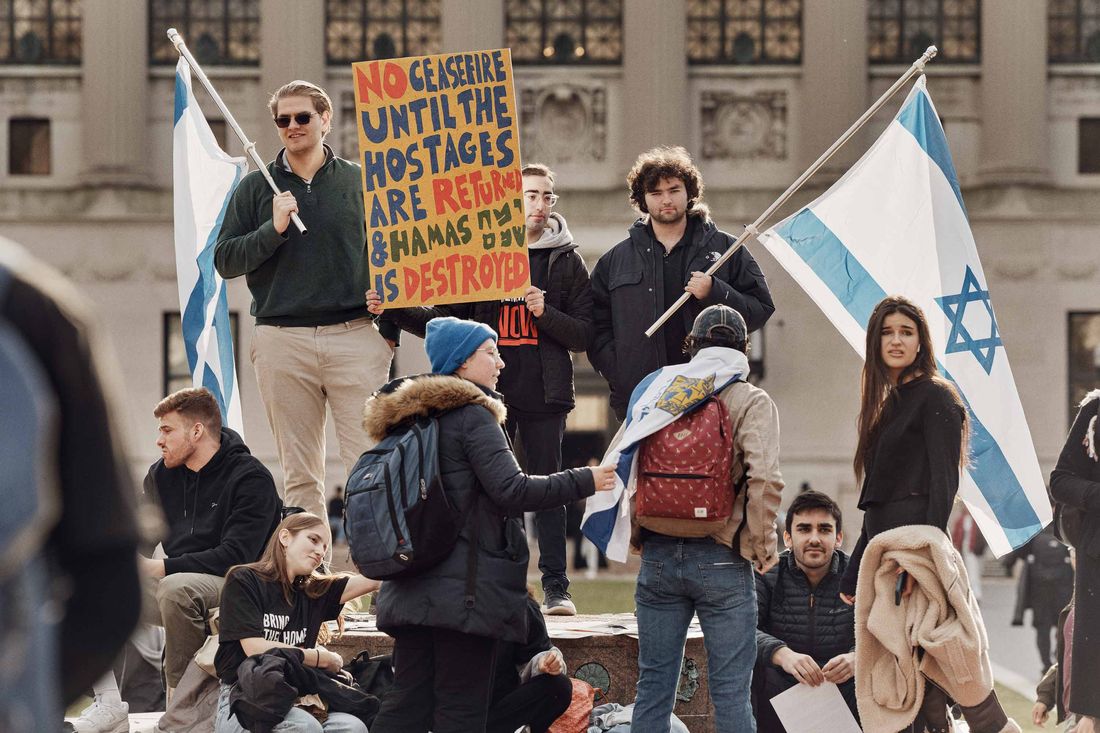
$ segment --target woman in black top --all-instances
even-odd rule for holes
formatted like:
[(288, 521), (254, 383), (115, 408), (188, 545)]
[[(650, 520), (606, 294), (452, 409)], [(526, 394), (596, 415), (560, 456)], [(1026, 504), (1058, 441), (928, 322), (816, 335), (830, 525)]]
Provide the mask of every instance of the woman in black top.
[[(344, 603), (378, 589), (381, 583), (361, 576), (326, 575), (316, 572), (329, 549), (330, 537), (325, 521), (310, 513), (296, 513), (284, 519), (276, 529), (259, 561), (230, 569), (222, 592), (219, 623), (219, 647), (215, 659), (215, 666), (222, 685), (215, 722), (215, 733), (243, 733), (244, 729), (230, 710), (230, 694), (237, 681), (237, 669), (246, 658), (277, 648), (297, 647), (303, 649), (304, 665), (335, 674), (344, 666), (341, 656), (317, 646), (318, 636), (325, 621), (339, 618)], [(328, 733), (366, 733), (367, 728), (357, 717), (344, 713), (331, 712), (323, 725), (303, 710), (293, 707), (277, 731), (324, 731)]]
[[(964, 405), (951, 383), (939, 377), (927, 322), (921, 308), (902, 296), (890, 296), (881, 301), (873, 311), (867, 329), (865, 362), (862, 374), (861, 407), (858, 422), (859, 435), (854, 467), (857, 477), (863, 481), (858, 507), (864, 511), (864, 526), (841, 584), (841, 594), (848, 603), (854, 602), (856, 582), (863, 553), (869, 540), (881, 532), (908, 524), (929, 524), (945, 531), (959, 484), (961, 467), (966, 464), (968, 419)], [(908, 581), (906, 596), (913, 585)]]
[[(954, 386), (939, 376), (927, 321), (921, 308), (902, 296), (888, 296), (876, 306), (868, 323), (858, 426), (859, 435), (854, 465), (856, 475), (863, 480), (858, 507), (864, 512), (863, 529), (840, 585), (840, 597), (848, 604), (854, 603), (859, 567), (868, 542), (882, 532), (906, 525), (927, 524), (946, 532), (961, 473), (968, 460), (968, 414)], [(961, 708), (974, 733), (1021, 730), (1008, 719), (992, 690), (986, 700), (976, 706)], [(922, 706), (911, 729), (937, 733), (951, 730), (947, 718), (948, 697), (936, 685), (926, 684)], [(901, 596), (908, 597), (916, 584), (911, 576), (906, 576)]]

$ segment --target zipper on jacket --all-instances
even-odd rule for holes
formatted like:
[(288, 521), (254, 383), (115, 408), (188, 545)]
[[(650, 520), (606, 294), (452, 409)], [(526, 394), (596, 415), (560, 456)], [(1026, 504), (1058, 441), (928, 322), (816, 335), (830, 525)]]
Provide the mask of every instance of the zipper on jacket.
[(815, 598), (815, 594), (812, 590), (809, 597), (809, 610), (810, 616), (809, 620), (810, 640), (810, 647), (812, 650), (816, 650), (816, 621)]
[(711, 478), (710, 476), (703, 474), (692, 474), (670, 473), (643, 472), (643, 475), (649, 477), (673, 479), (684, 479), (703, 480)]

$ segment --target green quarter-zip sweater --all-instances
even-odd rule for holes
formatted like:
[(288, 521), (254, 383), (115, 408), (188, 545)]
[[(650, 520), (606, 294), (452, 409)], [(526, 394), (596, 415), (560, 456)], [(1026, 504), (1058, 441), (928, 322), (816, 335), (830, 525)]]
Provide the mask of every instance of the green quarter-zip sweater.
[(273, 193), (259, 170), (248, 173), (234, 192), (226, 212), (215, 249), (215, 267), (225, 280), (244, 275), (253, 298), (251, 312), (258, 324), (282, 326), (324, 326), (370, 316), (365, 305), (365, 293), (371, 286), (360, 165), (335, 156), (326, 145), (326, 161), (309, 182), (290, 171), (285, 163), (285, 151), (281, 151), (267, 168), (280, 190), (292, 192), (298, 204), (300, 217), (309, 231), (302, 236), (292, 222), (282, 235), (275, 230), (272, 219)]

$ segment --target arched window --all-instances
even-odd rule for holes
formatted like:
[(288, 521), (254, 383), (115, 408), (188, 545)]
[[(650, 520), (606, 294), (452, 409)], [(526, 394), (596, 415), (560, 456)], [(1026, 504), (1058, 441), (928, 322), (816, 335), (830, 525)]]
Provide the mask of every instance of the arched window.
[(1100, 63), (1100, 0), (1049, 0), (1048, 9), (1048, 58), (1051, 63)]
[(166, 36), (166, 30), (174, 26), (180, 33), (198, 62), (205, 65), (257, 66), (260, 58), (260, 0), (149, 0), (149, 54), (151, 64), (175, 64), (179, 54)]
[(622, 26), (623, 0), (505, 0), (505, 29), (506, 43), (512, 50), (512, 60), (515, 65), (530, 64), (620, 64), (622, 60), (623, 39)]
[(81, 0), (0, 0), (0, 63), (10, 64), (57, 65), (79, 65), (81, 61)]
[(869, 61), (873, 64), (913, 63), (931, 44), (938, 47), (937, 61), (945, 63), (976, 63), (980, 61), (980, 0), (869, 0), (868, 9)]
[(802, 0), (689, 0), (687, 4), (687, 46), (689, 64), (733, 64), (738, 65), (801, 64), (802, 40)]
[(327, 64), (341, 65), (369, 60), (440, 53), (441, 47), (441, 0), (325, 0), (325, 39)]

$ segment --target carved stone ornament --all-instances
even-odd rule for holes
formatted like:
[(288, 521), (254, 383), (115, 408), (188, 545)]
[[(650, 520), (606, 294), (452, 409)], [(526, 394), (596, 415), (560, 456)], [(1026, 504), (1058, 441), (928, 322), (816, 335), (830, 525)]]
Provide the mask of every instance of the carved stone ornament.
[(543, 85), (525, 85), (519, 89), (521, 144), (525, 159), (545, 161), (550, 164), (573, 162), (604, 161), (606, 156), (607, 118), (607, 92), (604, 86), (596, 84), (550, 83)]
[(762, 91), (747, 95), (718, 90), (707, 90), (702, 92), (700, 100), (702, 144), (702, 158), (710, 159), (786, 160), (787, 156), (787, 92), (780, 90)]

